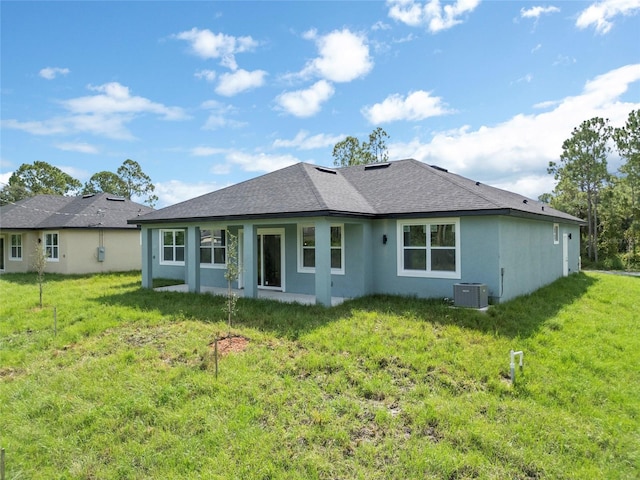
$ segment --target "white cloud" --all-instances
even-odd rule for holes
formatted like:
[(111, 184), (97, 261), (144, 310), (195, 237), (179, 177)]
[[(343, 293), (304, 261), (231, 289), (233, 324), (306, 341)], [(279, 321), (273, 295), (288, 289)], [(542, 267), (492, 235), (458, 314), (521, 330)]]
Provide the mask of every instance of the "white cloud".
[(552, 192), (555, 186), (555, 179), (545, 171), (543, 173), (533, 174), (535, 173), (513, 177), (509, 177), (504, 180), (491, 182), (491, 186), (518, 193), (526, 197), (537, 199), (543, 193), (548, 193)]
[(556, 13), (560, 12), (560, 9), (554, 6), (543, 7), (541, 6), (535, 6), (528, 9), (521, 8), (520, 13), (522, 18), (532, 18), (537, 19), (541, 16), (547, 14)]
[(202, 129), (207, 130), (214, 130), (225, 127), (239, 128), (245, 126), (247, 123), (235, 120), (229, 117), (237, 114), (237, 110), (232, 105), (226, 105), (215, 100), (211, 100), (203, 103), (201, 107), (210, 111), (209, 115)]
[(544, 101), (533, 105), (534, 108), (539, 109), (546, 109), (554, 107), (560, 104), (561, 102), (562, 101), (554, 100), (550, 100), (548, 101)]
[(210, 147), (200, 146), (199, 147), (195, 147), (191, 149), (191, 155), (196, 156), (211, 156), (223, 154), (228, 150), (214, 147)]
[(603, 0), (594, 3), (580, 13), (576, 21), (576, 26), (581, 29), (594, 26), (597, 33), (601, 34), (605, 34), (609, 32), (613, 26), (613, 19), (619, 15), (628, 16), (634, 15), (640, 12), (640, 0)]
[(183, 109), (176, 107), (169, 107), (140, 96), (131, 96), (129, 88), (116, 82), (87, 87), (92, 91), (100, 93), (57, 102), (65, 109), (68, 114), (41, 121), (30, 121), (24, 122), (14, 119), (2, 120), (2, 127), (21, 130), (36, 135), (69, 134), (83, 132), (114, 139), (129, 140), (134, 138), (133, 134), (125, 127), (139, 115), (146, 113), (156, 114), (166, 120), (180, 120), (188, 118)]
[(78, 114), (98, 114), (102, 115), (121, 114), (153, 113), (162, 116), (167, 120), (180, 120), (186, 118), (184, 111), (178, 107), (168, 107), (162, 104), (154, 102), (146, 98), (138, 96), (131, 96), (129, 88), (117, 82), (111, 82), (106, 84), (95, 86), (90, 85), (88, 89), (101, 94), (82, 97), (60, 102), (71, 112)]
[(95, 154), (99, 153), (99, 149), (95, 146), (87, 143), (60, 143), (55, 145), (55, 147), (61, 150), (66, 151), (70, 151), (88, 154)]
[(318, 134), (310, 136), (308, 131), (300, 130), (294, 138), (290, 140), (276, 139), (273, 143), (273, 147), (278, 148), (296, 148), (300, 150), (308, 150), (320, 148), (324, 148), (333, 146), (338, 142), (345, 138), (345, 135), (336, 135)]
[(366, 37), (352, 32), (347, 29), (333, 31), (325, 36), (318, 36), (316, 31), (305, 32), (304, 38), (316, 41), (319, 56), (307, 63), (300, 75), (305, 78), (313, 76), (317, 76), (336, 83), (349, 82), (367, 75), (373, 67), (373, 62), (370, 55)]
[(272, 155), (261, 153), (251, 154), (239, 151), (235, 151), (229, 153), (226, 157), (228, 161), (241, 167), (244, 171), (251, 172), (270, 172), (298, 163), (299, 159), (291, 155)]
[(27, 121), (23, 122), (13, 119), (2, 120), (1, 124), (3, 128), (19, 130), (36, 135), (50, 135), (67, 133), (68, 129), (66, 125), (67, 121), (63, 118), (56, 117), (45, 121)]
[(435, 116), (451, 113), (451, 110), (448, 110), (440, 97), (433, 97), (430, 92), (419, 90), (408, 94), (405, 99), (399, 94), (393, 94), (389, 96), (382, 102), (363, 108), (362, 113), (370, 123), (376, 125), (401, 120), (416, 121)]
[(440, 0), (430, 0), (424, 3), (413, 0), (387, 0), (388, 12), (389, 17), (413, 27), (424, 26), (432, 33), (436, 33), (451, 28), (456, 25), (462, 23), (461, 17), (466, 14), (472, 12), (479, 4), (481, 0), (456, 0), (455, 2), (442, 6)]
[(49, 80), (53, 80), (59, 75), (67, 75), (71, 72), (68, 68), (52, 67), (47, 67), (39, 70), (39, 76), (45, 79)]
[[(217, 175), (228, 175), (234, 165), (246, 172), (270, 172), (298, 163), (299, 159), (291, 155), (271, 155), (263, 153), (247, 153), (242, 151), (223, 149), (212, 147), (201, 146), (191, 149), (191, 155), (204, 157), (209, 156), (223, 156), (223, 160), (219, 159), (209, 167), (209, 173)], [(157, 207), (161, 208), (165, 206), (175, 204), (219, 189), (229, 185), (212, 182), (186, 183), (175, 179), (167, 182), (155, 182), (155, 192), (159, 198)]]
[(231, 165), (227, 163), (216, 163), (210, 167), (210, 173), (217, 175), (227, 175), (231, 173)]
[[(408, 43), (413, 41), (417, 39), (419, 37), (411, 33), (399, 38), (394, 38), (391, 43), (397, 44)], [(434, 54), (442, 53), (442, 51), (437, 49), (434, 52)]]
[(528, 73), (522, 77), (519, 78), (515, 81), (518, 83), (530, 83), (533, 79), (533, 75), (530, 73)]
[(80, 181), (84, 181), (88, 180), (95, 171), (91, 173), (87, 170), (75, 167), (74, 166), (56, 165), (56, 167), (71, 176), (80, 180)]
[(236, 37), (220, 33), (214, 33), (207, 29), (202, 30), (195, 28), (190, 29), (192, 30), (181, 32), (172, 37), (189, 42), (193, 53), (204, 59), (220, 59), (220, 64), (232, 70), (236, 70), (238, 67), (235, 58), (235, 54), (252, 51), (259, 43), (249, 36)]
[(555, 61), (554, 61), (552, 65), (554, 66), (563, 65), (565, 66), (575, 64), (577, 60), (573, 57), (566, 56), (559, 54), (558, 54)]
[(154, 183), (155, 188), (154, 192), (159, 198), (156, 208), (161, 208), (194, 198), (219, 189), (223, 186), (215, 182), (186, 183), (178, 180), (171, 180), (167, 182)]
[(197, 71), (194, 75), (195, 77), (200, 79), (204, 79), (209, 82), (213, 82), (216, 78), (216, 72), (212, 70), (199, 70), (201, 71)]
[(233, 128), (240, 128), (244, 127), (249, 123), (245, 122), (242, 122), (228, 118), (222, 114), (215, 113), (211, 113), (208, 117), (205, 123), (202, 127), (203, 130), (216, 130), (222, 128), (228, 127)]
[(280, 108), (293, 115), (299, 117), (309, 117), (319, 112), (323, 103), (333, 96), (334, 92), (333, 86), (328, 82), (324, 80), (320, 80), (310, 87), (306, 89), (283, 93), (275, 99)]
[(629, 85), (640, 82), (640, 63), (613, 70), (586, 82), (582, 92), (575, 96), (567, 97), (558, 102), (541, 102), (552, 109), (538, 114), (526, 115), (517, 115), (497, 125), (482, 126), (474, 130), (467, 126), (446, 132), (435, 132), (429, 142), (424, 143), (417, 139), (407, 143), (397, 143), (388, 145), (390, 158), (403, 158), (412, 157), (430, 164), (438, 164), (456, 173), (533, 197), (552, 190), (554, 179), (546, 174), (547, 162), (557, 160), (561, 154), (563, 141), (570, 137), (572, 130), (586, 120), (595, 116), (609, 118), (613, 126), (622, 126), (631, 110), (640, 108), (640, 102), (624, 102), (620, 97), (629, 90)]
[(5, 185), (7, 185), (10, 178), (13, 173), (13, 171), (5, 173), (0, 173), (0, 188)]
[(377, 21), (371, 28), (372, 31), (386, 30), (390, 30), (392, 28), (389, 24), (385, 23), (382, 21)]
[(263, 86), (267, 72), (260, 70), (256, 70), (251, 72), (241, 69), (239, 69), (232, 73), (225, 73), (221, 75), (218, 85), (215, 90), (218, 94), (225, 96), (233, 96), (243, 91)]

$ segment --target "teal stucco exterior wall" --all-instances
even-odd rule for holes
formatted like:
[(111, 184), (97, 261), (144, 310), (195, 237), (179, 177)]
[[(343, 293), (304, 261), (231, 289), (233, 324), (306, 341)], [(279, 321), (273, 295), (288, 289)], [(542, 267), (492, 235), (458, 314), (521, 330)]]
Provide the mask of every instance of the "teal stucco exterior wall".
[[(375, 222), (373, 229), (373, 251), (377, 261), (373, 265), (373, 293), (387, 293), (437, 298), (452, 298), (455, 283), (482, 283), (487, 285), (490, 299), (496, 304), (533, 291), (563, 276), (563, 243), (565, 235), (572, 237), (568, 241), (568, 274), (579, 271), (580, 256), (579, 226), (575, 224), (559, 223), (559, 243), (554, 243), (554, 221), (503, 216), (461, 216), (459, 230), (461, 255), (460, 276), (454, 279), (397, 276), (397, 250), (400, 239), (396, 232), (396, 221), (388, 220)], [(377, 241), (387, 234), (387, 244)]]
[[(556, 243), (554, 236), (554, 222), (539, 221), (509, 217), (500, 217), (499, 230), (500, 245), (499, 252), (499, 262), (501, 270), (502, 284), (501, 294), (497, 297), (499, 301), (509, 300), (517, 296), (533, 292), (539, 288), (550, 283), (563, 276), (563, 242), (567, 241), (568, 264), (567, 273), (571, 274), (579, 271), (580, 241), (579, 226), (574, 224), (558, 223), (558, 238)], [(565, 235), (572, 237), (565, 240)]]
[[(373, 250), (377, 260), (373, 266), (373, 293), (386, 293), (431, 298), (452, 298), (455, 283), (463, 282), (486, 283), (490, 291), (498, 288), (498, 270), (497, 266), (498, 250), (497, 244), (498, 234), (498, 225), (496, 217), (461, 217), (458, 234), (460, 243), (460, 275), (456, 278), (433, 278), (398, 276), (398, 248), (401, 241), (395, 220), (384, 220), (375, 222), (373, 230), (374, 245)], [(383, 235), (387, 235), (387, 244), (382, 243)]]
[[(432, 298), (453, 298), (454, 284), (462, 282), (487, 284), (490, 299), (496, 304), (533, 291), (561, 277), (565, 272), (570, 274), (579, 271), (579, 225), (560, 222), (554, 238), (554, 220), (496, 216), (459, 216), (459, 227), (456, 233), (460, 251), (459, 274), (452, 278), (435, 278), (404, 276), (398, 275), (398, 248), (402, 240), (397, 219), (372, 220), (368, 219), (330, 218), (329, 223), (343, 224), (345, 274), (331, 274), (331, 296), (350, 298), (371, 294), (393, 294)], [(284, 231), (285, 253), (284, 288), (288, 292), (314, 295), (316, 287), (315, 274), (298, 270), (298, 225), (312, 223), (315, 219), (288, 219), (280, 222), (256, 222), (255, 230), (276, 228)], [(143, 235), (143, 240), (152, 243), (147, 253), (153, 276), (188, 281), (185, 265), (164, 265), (159, 262), (160, 228), (177, 228), (173, 226), (153, 226), (151, 233)], [(225, 268), (200, 268), (200, 286), (226, 287), (227, 283), (224, 277)], [(225, 225), (233, 233), (237, 235), (242, 224)], [(187, 229), (190, 224), (183, 224), (178, 227)], [(563, 256), (565, 250), (567, 254), (566, 265)]]

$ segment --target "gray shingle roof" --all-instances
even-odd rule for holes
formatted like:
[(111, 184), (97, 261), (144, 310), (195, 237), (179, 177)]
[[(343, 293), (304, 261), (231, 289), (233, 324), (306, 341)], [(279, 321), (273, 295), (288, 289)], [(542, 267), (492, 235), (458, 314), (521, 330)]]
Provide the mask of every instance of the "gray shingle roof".
[(354, 166), (334, 169), (301, 163), (180, 203), (147, 214), (129, 221), (133, 223), (147, 223), (202, 219), (214, 220), (314, 215), (342, 215), (378, 218), (405, 216), (499, 214), (551, 217), (573, 222), (582, 222), (578, 218), (553, 209), (547, 205), (511, 192), (488, 186), (412, 159), (379, 164)]
[(39, 229), (88, 228), (125, 229), (136, 228), (134, 223), (128, 225), (127, 220), (152, 212), (152, 208), (107, 193), (100, 193), (96, 195), (71, 197), (52, 195), (39, 195), (0, 207), (0, 229)]

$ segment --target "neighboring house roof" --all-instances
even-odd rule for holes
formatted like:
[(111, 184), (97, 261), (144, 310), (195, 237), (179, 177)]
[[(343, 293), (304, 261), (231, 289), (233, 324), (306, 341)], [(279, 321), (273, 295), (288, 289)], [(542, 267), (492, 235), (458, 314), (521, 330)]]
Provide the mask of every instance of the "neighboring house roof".
[(377, 218), (427, 216), (500, 214), (526, 216), (549, 217), (571, 222), (582, 223), (580, 219), (554, 209), (545, 204), (508, 191), (485, 185), (413, 159), (332, 169), (305, 163), (299, 163), (217, 191), (149, 213), (128, 222), (137, 224), (201, 220), (221, 220), (301, 216), (351, 216)]
[(39, 195), (0, 207), (0, 229), (27, 229), (31, 230), (77, 228), (122, 229), (136, 228), (134, 224), (128, 224), (127, 220), (154, 211), (150, 207), (106, 193), (73, 197), (54, 195)]

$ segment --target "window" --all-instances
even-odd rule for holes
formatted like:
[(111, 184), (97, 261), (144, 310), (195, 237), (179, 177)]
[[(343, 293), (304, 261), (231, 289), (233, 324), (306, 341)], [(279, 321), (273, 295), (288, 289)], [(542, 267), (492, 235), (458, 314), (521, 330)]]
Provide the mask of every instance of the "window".
[(59, 261), (59, 237), (57, 232), (44, 233), (44, 247), (46, 255), (48, 261)]
[(222, 229), (213, 230), (209, 229), (200, 229), (200, 261), (201, 265), (226, 266), (226, 231)]
[(161, 263), (176, 264), (183, 264), (185, 256), (185, 234), (184, 230), (160, 230), (161, 242), (160, 248), (161, 250)]
[[(299, 272), (315, 273), (315, 227), (311, 225), (302, 225), (299, 229), (298, 241), (299, 245), (298, 260), (298, 268)], [(331, 273), (336, 274), (344, 274), (344, 238), (342, 225), (331, 225), (330, 229), (331, 259)]]
[(398, 222), (398, 276), (416, 276), (450, 278), (459, 278), (460, 270), (459, 219), (436, 219)]
[(560, 235), (559, 224), (555, 223), (557, 224), (553, 224), (553, 234), (554, 244), (559, 244), (560, 240)]
[(10, 238), (10, 255), (9, 260), (22, 260), (22, 234), (12, 234)]

